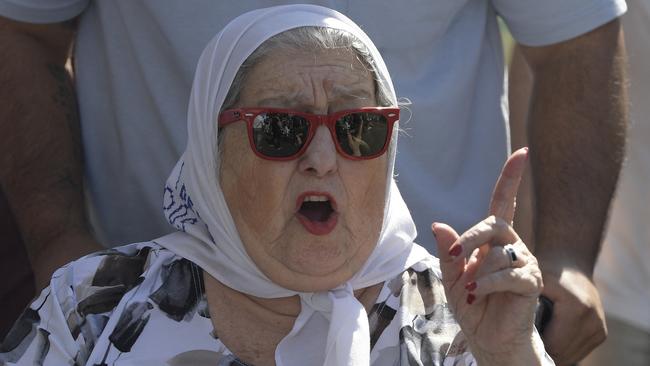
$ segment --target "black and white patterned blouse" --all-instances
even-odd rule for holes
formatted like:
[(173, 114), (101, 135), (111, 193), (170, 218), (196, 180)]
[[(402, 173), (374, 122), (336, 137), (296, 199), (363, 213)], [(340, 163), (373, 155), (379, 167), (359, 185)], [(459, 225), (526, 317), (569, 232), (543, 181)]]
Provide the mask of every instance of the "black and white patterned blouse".
[[(71, 263), (55, 272), (50, 284), (21, 316), (0, 347), (0, 365), (244, 365), (221, 342), (211, 322), (203, 285), (201, 268), (151, 241), (121, 247), (89, 255)], [(371, 362), (373, 366), (402, 365), (470, 366), (476, 364), (446, 302), (436, 258), (431, 257), (418, 263), (392, 280), (385, 282), (376, 303), (368, 314), (371, 337)]]

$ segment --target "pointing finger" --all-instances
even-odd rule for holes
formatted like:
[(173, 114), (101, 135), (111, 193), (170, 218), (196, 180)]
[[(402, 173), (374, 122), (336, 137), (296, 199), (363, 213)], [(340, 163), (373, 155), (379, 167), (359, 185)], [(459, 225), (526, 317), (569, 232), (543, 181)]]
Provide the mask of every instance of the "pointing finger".
[(501, 218), (510, 224), (513, 220), (515, 211), (515, 202), (518, 189), (523, 173), (525, 169), (528, 156), (528, 148), (523, 148), (514, 152), (505, 163), (494, 189), (491, 199), (489, 211), (489, 215), (493, 215)]

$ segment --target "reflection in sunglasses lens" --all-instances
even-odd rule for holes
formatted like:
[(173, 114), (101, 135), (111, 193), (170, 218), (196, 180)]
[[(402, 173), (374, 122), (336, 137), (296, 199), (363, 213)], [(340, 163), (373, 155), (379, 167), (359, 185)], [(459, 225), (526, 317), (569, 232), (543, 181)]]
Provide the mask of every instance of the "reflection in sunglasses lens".
[(336, 134), (339, 145), (346, 154), (357, 157), (363, 157), (375, 155), (382, 150), (386, 142), (386, 138), (388, 130), (386, 118), (382, 114), (367, 112), (349, 113), (336, 121)]
[(261, 113), (254, 118), (253, 125), (253, 141), (258, 152), (266, 156), (273, 157), (285, 157), (293, 155), (297, 153), (303, 145), (307, 137), (309, 123), (305, 118), (285, 113)]

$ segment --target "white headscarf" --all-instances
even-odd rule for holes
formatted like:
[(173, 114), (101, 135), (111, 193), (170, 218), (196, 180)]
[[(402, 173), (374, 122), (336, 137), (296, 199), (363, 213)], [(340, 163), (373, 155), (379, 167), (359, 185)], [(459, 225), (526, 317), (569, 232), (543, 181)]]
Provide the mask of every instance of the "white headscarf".
[(393, 278), (428, 255), (424, 249), (413, 243), (416, 233), (413, 221), (392, 177), (395, 158), (398, 125), (396, 123), (389, 151), (386, 198), (383, 226), (378, 243), (361, 270), (346, 283), (330, 291), (318, 293), (301, 293), (284, 288), (270, 281), (257, 267), (245, 251), (219, 184), (219, 154), (217, 144), (217, 116), (238, 70), (250, 54), (267, 39), (289, 29), (306, 26), (317, 26), (339, 29), (351, 33), (364, 43), (369, 50), (376, 65), (379, 81), (389, 88), (391, 101), (396, 105), (394, 89), (385, 65), (377, 49), (364, 32), (348, 18), (337, 12), (323, 7), (310, 5), (287, 5), (255, 10), (237, 17), (212, 39), (203, 52), (197, 66), (188, 110), (188, 141), (186, 150), (174, 169), (165, 187), (164, 210), (169, 222), (181, 231), (156, 240), (160, 244), (181, 256), (194, 262), (223, 284), (238, 291), (258, 297), (273, 298), (300, 295), (302, 308), (290, 333), (281, 341), (276, 350), (275, 357), (277, 366), (304, 365), (369, 365), (370, 341), (367, 314), (363, 306), (353, 295), (353, 290), (367, 287)]

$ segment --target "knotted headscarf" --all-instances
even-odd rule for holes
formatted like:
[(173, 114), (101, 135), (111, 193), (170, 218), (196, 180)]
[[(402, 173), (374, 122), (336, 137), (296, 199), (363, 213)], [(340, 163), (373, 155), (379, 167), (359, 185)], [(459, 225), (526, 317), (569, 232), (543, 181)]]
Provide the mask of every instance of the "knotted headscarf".
[(302, 293), (284, 288), (274, 283), (258, 269), (245, 250), (219, 184), (219, 152), (217, 144), (217, 116), (240, 67), (256, 48), (272, 36), (297, 27), (312, 26), (334, 28), (351, 33), (366, 45), (376, 65), (378, 81), (388, 87), (393, 105), (397, 105), (393, 85), (382, 58), (374, 45), (363, 31), (347, 17), (333, 10), (314, 5), (287, 5), (255, 10), (237, 17), (209, 42), (198, 62), (189, 104), (187, 148), (172, 172), (165, 187), (164, 210), (168, 219), (179, 231), (155, 241), (179, 255), (192, 261), (223, 284), (237, 291), (263, 298), (275, 298), (299, 295), (301, 300), (301, 310), (290, 333), (279, 344), (274, 355), (277, 366), (306, 365), (369, 365), (370, 341), (367, 314), (362, 304), (354, 297), (353, 290), (367, 287), (393, 278), (428, 255), (424, 249), (413, 243), (416, 233), (414, 223), (393, 179), (398, 124), (395, 125), (389, 149), (384, 217), (380, 236), (375, 248), (363, 266), (348, 282), (326, 292), (314, 293)]

